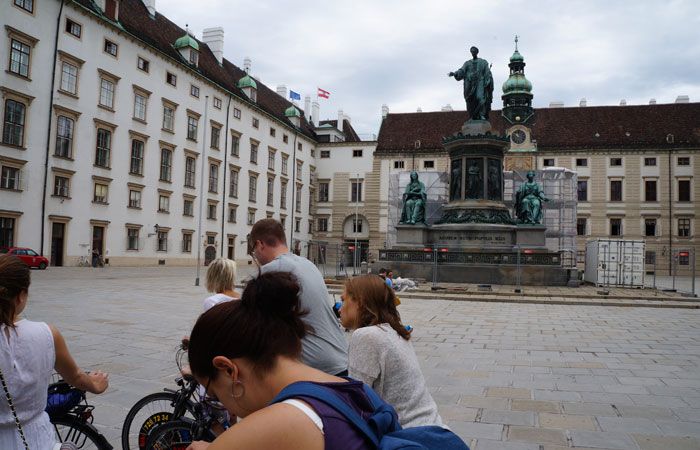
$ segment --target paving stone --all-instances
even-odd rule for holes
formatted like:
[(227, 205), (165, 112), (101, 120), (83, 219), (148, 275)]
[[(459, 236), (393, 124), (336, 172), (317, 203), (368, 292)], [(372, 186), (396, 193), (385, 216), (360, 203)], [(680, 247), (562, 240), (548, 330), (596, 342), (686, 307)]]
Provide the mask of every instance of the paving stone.
[(530, 399), (532, 395), (530, 390), (522, 388), (498, 387), (492, 387), (487, 389), (486, 396), (489, 397), (509, 398), (526, 399)]
[(649, 406), (617, 405), (617, 409), (623, 417), (635, 417), (653, 419), (670, 419), (674, 418), (672, 410), (668, 408)]
[(492, 440), (482, 439), (478, 439), (475, 447), (471, 447), (475, 450), (540, 450), (540, 446), (537, 444), (517, 442), (508, 442)]
[(467, 436), (470, 438), (483, 438), (493, 440), (497, 440), (501, 439), (503, 430), (503, 425), (499, 424), (490, 424), (459, 421), (449, 421), (447, 423), (451, 430), (461, 436)]
[(508, 411), (484, 410), (483, 409), (481, 417), (481, 423), (492, 423), (508, 425), (512, 425), (535, 426), (535, 414), (532, 412)]
[(563, 430), (515, 426), (510, 426), (507, 434), (508, 441), (515, 441), (528, 442), (540, 444), (549, 443), (562, 445), (566, 445), (567, 441), (567, 437)]
[(631, 394), (630, 397), (635, 404), (642, 405), (654, 406), (671, 407), (685, 407), (689, 404), (682, 399), (678, 397), (674, 397), (651, 395), (637, 395)]
[(685, 422), (662, 420), (655, 420), (656, 423), (666, 435), (685, 436), (700, 437), (700, 426), (695, 422)]
[(550, 400), (559, 401), (577, 401), (581, 400), (582, 396), (580, 393), (576, 392), (565, 391), (561, 391), (543, 390), (538, 389), (534, 391), (534, 399), (539, 400), (552, 401)]
[(467, 407), (474, 408), (484, 408), (498, 410), (506, 410), (508, 403), (508, 399), (491, 397), (466, 396), (459, 398), (459, 404)]
[(633, 434), (632, 436), (639, 446), (640, 450), (696, 450), (700, 449), (700, 440), (692, 437), (653, 436), (640, 434)]
[(659, 428), (652, 420), (645, 418), (613, 417), (601, 417), (596, 418), (600, 428), (604, 431), (612, 431), (630, 433), (661, 434), (661, 430)]
[(690, 422), (700, 422), (700, 408), (673, 408), (673, 412), (683, 421)]
[(636, 450), (637, 446), (635, 442), (629, 435), (624, 433), (609, 432), (589, 431), (577, 430), (570, 432), (571, 439), (574, 447), (589, 447), (603, 449), (609, 449)]
[(469, 421), (473, 421), (476, 419), (479, 408), (470, 408), (463, 405), (455, 404), (449, 405), (439, 405), (439, 413), (444, 421), (451, 421), (451, 420), (468, 422)]
[(534, 400), (513, 399), (511, 402), (511, 410), (516, 411), (527, 411), (540, 412), (559, 413), (561, 410), (560, 404), (555, 402), (538, 401)]
[(570, 430), (574, 429), (587, 430), (595, 430), (596, 428), (592, 417), (589, 416), (579, 415), (553, 414), (549, 413), (539, 413), (538, 417), (539, 419), (539, 425), (546, 428), (565, 429)]
[(611, 404), (597, 403), (574, 403), (566, 402), (562, 404), (564, 413), (574, 415), (608, 416), (616, 416), (617, 414), (615, 410)]

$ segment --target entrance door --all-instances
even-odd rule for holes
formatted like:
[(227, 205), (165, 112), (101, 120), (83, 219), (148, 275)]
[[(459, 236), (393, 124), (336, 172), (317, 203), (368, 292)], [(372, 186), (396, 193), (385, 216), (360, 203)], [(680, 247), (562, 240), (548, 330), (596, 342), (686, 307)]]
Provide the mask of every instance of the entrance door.
[(206, 247), (205, 252), (205, 263), (204, 261), (205, 266), (208, 266), (215, 258), (216, 260), (216, 248), (212, 245), (210, 245)]
[(65, 224), (58, 222), (52, 222), (51, 247), (51, 251), (50, 264), (53, 266), (63, 266), (64, 246), (64, 242)]
[(228, 238), (227, 258), (233, 260), (235, 259), (235, 237), (232, 236)]
[(346, 242), (344, 246), (345, 262), (345, 267), (360, 267), (361, 261), (367, 261), (369, 244), (369, 240), (357, 240), (357, 248), (355, 248), (355, 240)]
[(104, 255), (104, 227), (100, 226), (93, 226), (92, 247), (93, 251), (97, 251), (100, 255)]

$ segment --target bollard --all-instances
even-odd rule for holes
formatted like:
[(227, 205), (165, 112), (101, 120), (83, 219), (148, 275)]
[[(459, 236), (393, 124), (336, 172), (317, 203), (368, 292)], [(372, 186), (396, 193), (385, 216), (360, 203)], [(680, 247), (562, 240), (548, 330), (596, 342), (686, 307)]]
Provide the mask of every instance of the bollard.
[(362, 261), (360, 265), (361, 267), (361, 274), (365, 274), (369, 273), (368, 269), (368, 265), (367, 261)]

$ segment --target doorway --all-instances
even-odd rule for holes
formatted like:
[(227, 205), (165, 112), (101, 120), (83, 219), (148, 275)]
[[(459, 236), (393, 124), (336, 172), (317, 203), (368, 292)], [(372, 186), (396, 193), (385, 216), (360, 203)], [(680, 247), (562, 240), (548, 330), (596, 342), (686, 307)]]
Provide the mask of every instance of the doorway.
[(63, 266), (64, 252), (65, 223), (57, 222), (52, 222), (51, 245), (50, 266)]
[[(362, 240), (352, 241), (346, 240), (343, 246), (344, 260), (345, 267), (360, 267), (361, 261), (367, 261), (368, 256), (369, 244), (369, 240)], [(357, 249), (355, 246), (355, 242), (357, 242)]]
[(227, 258), (233, 260), (235, 260), (235, 236), (229, 236), (228, 239), (227, 254)]
[(215, 259), (216, 259), (216, 249), (214, 245), (210, 245), (205, 248), (205, 258), (204, 265), (207, 266)]
[(93, 227), (92, 244), (92, 248), (93, 252), (96, 251), (99, 255), (104, 256), (104, 227), (95, 225)]

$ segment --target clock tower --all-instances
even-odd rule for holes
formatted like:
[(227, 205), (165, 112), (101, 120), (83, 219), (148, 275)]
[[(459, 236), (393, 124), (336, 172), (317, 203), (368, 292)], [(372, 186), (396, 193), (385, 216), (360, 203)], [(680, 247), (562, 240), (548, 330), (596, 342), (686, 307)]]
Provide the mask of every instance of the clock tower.
[(518, 36), (515, 36), (515, 50), (509, 61), (510, 77), (502, 84), (503, 93), (502, 97), (503, 103), (502, 114), (508, 126), (506, 133), (511, 137), (511, 145), (505, 159), (505, 170), (529, 170), (535, 168), (535, 158), (533, 153), (536, 152), (536, 146), (531, 137), (530, 124), (534, 117), (534, 110), (532, 106), (532, 83), (525, 77), (524, 70), (525, 64), (523, 56), (518, 52)]

